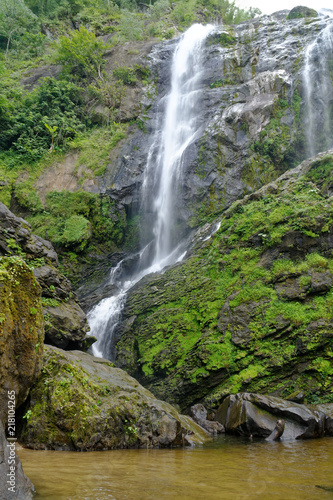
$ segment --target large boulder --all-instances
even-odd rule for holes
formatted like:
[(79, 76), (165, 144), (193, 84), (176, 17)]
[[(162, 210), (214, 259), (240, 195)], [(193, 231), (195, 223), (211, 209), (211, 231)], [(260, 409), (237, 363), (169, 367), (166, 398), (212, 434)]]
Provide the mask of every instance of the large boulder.
[(216, 419), (225, 426), (226, 432), (249, 436), (267, 437), (271, 434), (275, 427), (277, 418), (285, 421), (285, 428), (283, 433), (281, 439), (298, 439), (322, 437), (325, 432), (325, 414), (319, 410), (311, 409), (306, 406), (270, 396), (265, 396), (249, 393), (239, 393), (239, 394), (228, 396), (219, 408), (216, 415)]
[(320, 404), (318, 405), (317, 405), (316, 409), (324, 413), (325, 415), (325, 434), (329, 436), (333, 436), (333, 404)]
[(51, 243), (38, 236), (31, 234), (31, 227), (29, 223), (23, 219), (14, 215), (4, 204), (0, 202), (0, 225), (1, 229), (0, 234), (0, 256), (10, 255), (14, 255), (18, 253), (24, 253), (27, 259), (46, 259), (56, 266), (58, 263), (58, 257)]
[(21, 462), (15, 452), (15, 445), (12, 441), (8, 443), (1, 420), (0, 421), (0, 494), (1, 500), (30, 500), (34, 497), (35, 489), (28, 477), (24, 475)]
[(79, 351), (63, 351), (55, 347), (45, 346), (45, 351), (42, 372), (36, 384), (31, 390), (29, 402), (24, 409), (26, 418), (24, 426), (20, 434), (21, 441), (28, 447), (38, 449), (56, 449), (85, 451), (137, 447), (161, 447), (182, 446), (207, 439), (208, 434), (189, 417), (180, 415), (170, 404), (158, 400), (147, 390), (142, 387), (137, 381), (105, 359), (97, 358)]
[[(31, 386), (36, 380), (40, 371), (42, 358), (44, 337), (43, 318), (41, 303), (41, 289), (34, 276), (32, 271), (20, 257), (0, 257), (0, 400), (6, 403), (8, 391), (15, 391), (16, 401), (16, 407), (20, 406), (25, 400)], [(1, 404), (0, 411), (0, 420), (5, 422), (7, 418), (7, 404)]]

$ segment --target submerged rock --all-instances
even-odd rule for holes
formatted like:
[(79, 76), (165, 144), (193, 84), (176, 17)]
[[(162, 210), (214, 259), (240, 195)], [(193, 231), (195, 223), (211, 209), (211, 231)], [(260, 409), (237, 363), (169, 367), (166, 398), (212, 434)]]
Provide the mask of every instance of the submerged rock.
[(295, 439), (316, 438), (321, 437), (325, 434), (325, 414), (319, 410), (311, 409), (304, 405), (302, 405), (271, 396), (265, 396), (249, 393), (239, 393), (239, 394), (228, 396), (219, 408), (216, 415), (216, 419), (224, 425), (227, 432), (234, 433), (246, 436), (253, 436), (269, 438), (273, 433), (276, 428), (276, 419), (278, 416), (279, 421), (284, 421), (284, 425), (282, 430), (282, 423), (278, 426), (283, 433), (281, 438), (282, 440)]
[(196, 442), (202, 442), (210, 436), (189, 417), (181, 415), (169, 404), (156, 399), (153, 395), (125, 372), (104, 359), (91, 356), (80, 351), (63, 351), (55, 347), (45, 346), (44, 361), (41, 375), (30, 393), (30, 399), (25, 408), (26, 417), (20, 438), (27, 447), (38, 449), (80, 450), (84, 451), (139, 447), (168, 447), (189, 445)]
[(201, 404), (197, 404), (192, 406), (190, 410), (190, 414), (194, 421), (202, 427), (208, 432), (213, 435), (225, 432), (224, 426), (219, 422), (211, 420), (208, 420), (207, 415), (207, 411), (205, 407)]
[[(34, 497), (35, 489), (29, 478), (24, 474), (21, 462), (15, 452), (15, 445), (7, 442), (1, 419), (0, 422), (0, 494), (1, 500), (30, 500)], [(9, 468), (14, 466), (15, 476), (14, 474), (15, 479), (10, 483), (11, 479), (9, 475), (14, 470)]]

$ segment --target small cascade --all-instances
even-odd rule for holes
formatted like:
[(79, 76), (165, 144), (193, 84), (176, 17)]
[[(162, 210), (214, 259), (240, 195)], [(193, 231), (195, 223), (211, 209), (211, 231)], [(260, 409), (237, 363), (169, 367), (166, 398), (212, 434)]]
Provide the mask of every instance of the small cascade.
[(327, 25), (320, 33), (313, 43), (307, 47), (305, 58), (305, 64), (303, 74), (303, 79), (305, 99), (305, 132), (307, 143), (307, 155), (311, 157), (321, 151), (331, 148), (333, 145), (333, 13), (331, 10), (332, 15), (327, 18)]
[(91, 347), (95, 356), (112, 358), (113, 336), (125, 303), (128, 291), (147, 274), (160, 272), (166, 267), (182, 260), (186, 253), (182, 239), (184, 235), (179, 230), (176, 236), (172, 232), (177, 223), (177, 208), (182, 197), (182, 168), (186, 149), (196, 139), (200, 125), (197, 122), (197, 108), (200, 97), (199, 87), (202, 65), (202, 45), (209, 33), (213, 30), (213, 26), (194, 25), (182, 36), (176, 46), (173, 57), (171, 71), (171, 87), (169, 95), (161, 98), (162, 118), (148, 153), (142, 189), (142, 204), (143, 212), (149, 214), (149, 220), (152, 220), (152, 241), (146, 243), (139, 255), (137, 270), (129, 277), (122, 277), (122, 261), (111, 271), (109, 284), (115, 285), (118, 291), (114, 296), (104, 299), (89, 312), (88, 317), (91, 333), (99, 340)]

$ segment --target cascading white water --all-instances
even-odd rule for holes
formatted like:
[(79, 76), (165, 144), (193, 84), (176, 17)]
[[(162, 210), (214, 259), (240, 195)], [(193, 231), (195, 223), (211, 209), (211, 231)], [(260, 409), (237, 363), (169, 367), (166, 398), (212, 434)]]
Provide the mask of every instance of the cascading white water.
[(312, 156), (317, 153), (333, 146), (333, 87), (332, 83), (333, 79), (333, 19), (331, 16), (327, 21), (327, 25), (320, 33), (313, 43), (307, 47), (305, 58), (305, 64), (303, 74), (303, 81), (305, 93), (305, 132), (307, 143), (307, 150), (308, 156)]
[(200, 95), (199, 87), (202, 65), (202, 53), (200, 49), (206, 37), (213, 30), (213, 26), (193, 25), (179, 40), (174, 53), (171, 70), (171, 90), (166, 99), (162, 122), (156, 133), (149, 151), (142, 189), (142, 204), (150, 214), (154, 214), (153, 232), (154, 236), (153, 251), (149, 251), (149, 261), (147, 262), (147, 245), (140, 253), (141, 264), (136, 272), (127, 280), (119, 281), (118, 273), (121, 263), (110, 274), (111, 285), (117, 283), (119, 292), (115, 295), (103, 300), (90, 311), (88, 319), (92, 334), (98, 339), (92, 348), (94, 356), (111, 357), (112, 337), (125, 303), (128, 291), (144, 276), (153, 272), (159, 272), (165, 267), (183, 259), (186, 253), (179, 240), (172, 239), (172, 231), (176, 217), (175, 208), (177, 196), (181, 196), (182, 170), (184, 152), (195, 139), (198, 131), (197, 116), (197, 108)]

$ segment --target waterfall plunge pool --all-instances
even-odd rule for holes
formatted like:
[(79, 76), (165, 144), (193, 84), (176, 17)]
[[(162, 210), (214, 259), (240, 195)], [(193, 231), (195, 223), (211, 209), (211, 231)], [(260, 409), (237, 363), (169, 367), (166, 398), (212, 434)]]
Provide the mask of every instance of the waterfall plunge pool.
[(276, 442), (252, 441), (234, 436), (222, 436), (204, 445), (185, 449), (116, 450), (112, 451), (81, 453), (77, 452), (37, 451), (20, 448), (18, 452), (25, 472), (35, 485), (37, 492), (36, 500), (161, 500), (165, 499), (180, 500), (254, 500), (261, 499), (296, 500), (333, 499), (333, 438), (302, 441)]

